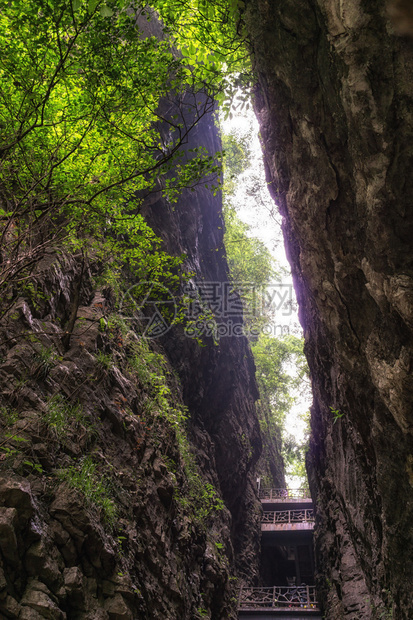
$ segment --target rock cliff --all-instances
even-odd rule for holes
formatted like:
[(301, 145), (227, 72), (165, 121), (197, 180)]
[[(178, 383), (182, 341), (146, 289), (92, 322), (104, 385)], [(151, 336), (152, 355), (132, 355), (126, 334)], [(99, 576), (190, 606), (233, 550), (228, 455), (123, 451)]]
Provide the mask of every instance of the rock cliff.
[(297, 292), (313, 386), (312, 435), (308, 464), (311, 486), (317, 510), (316, 545), (319, 590), (328, 619), (412, 618), (413, 609), (411, 586), (413, 581), (412, 366), (412, 307), (413, 295), (412, 230), (413, 41), (395, 32), (383, 1), (360, 0), (249, 0), (245, 16), (251, 38), (256, 75), (255, 106), (260, 121), (268, 184), (284, 218), (284, 234)]
[[(0, 525), (0, 614), (1, 618), (98, 619), (192, 620), (203, 617), (220, 620), (236, 617), (237, 577), (255, 579), (258, 573), (259, 508), (251, 472), (260, 452), (261, 443), (254, 402), (257, 397), (251, 353), (244, 337), (223, 337), (218, 344), (205, 336), (202, 347), (184, 334), (182, 327), (175, 327), (158, 340), (145, 341), (138, 319), (127, 323), (115, 307), (112, 283), (99, 284), (95, 262), (52, 250), (36, 268), (31, 282), (2, 317), (0, 375), (1, 390)], [(201, 185), (171, 205), (157, 195), (146, 201), (144, 212), (172, 255), (187, 254), (186, 266), (193, 271), (193, 281), (226, 282), (227, 268), (222, 242), (221, 198)], [(191, 138), (191, 144), (202, 144), (213, 153), (220, 145), (211, 114), (207, 115)], [(74, 307), (77, 311), (73, 334), (61, 341)]]
[[(214, 463), (223, 497), (232, 515), (232, 533), (240, 572), (252, 580), (258, 576), (260, 526), (258, 505), (255, 498), (256, 481), (249, 475), (261, 451), (261, 438), (254, 402), (259, 397), (255, 379), (255, 366), (246, 338), (231, 334), (231, 325), (242, 323), (242, 312), (238, 301), (238, 312), (225, 314), (224, 305), (229, 302), (229, 292), (225, 287), (228, 280), (228, 269), (223, 241), (224, 224), (221, 209), (221, 192), (214, 196), (210, 189), (201, 184), (195, 190), (184, 190), (176, 207), (156, 196), (147, 203), (143, 212), (154, 231), (164, 239), (167, 252), (186, 254), (185, 266), (192, 274), (191, 287), (215, 285), (214, 312), (218, 322), (218, 332), (223, 334), (215, 345), (207, 329), (204, 333), (204, 346), (200, 346), (180, 329), (174, 329), (161, 339), (172, 365), (177, 369), (183, 388), (184, 400), (191, 413), (192, 429), (195, 434), (205, 431), (212, 440), (211, 449), (205, 456), (206, 470)], [(221, 150), (221, 144), (213, 112), (201, 119), (188, 138), (187, 151), (202, 145), (213, 155)]]

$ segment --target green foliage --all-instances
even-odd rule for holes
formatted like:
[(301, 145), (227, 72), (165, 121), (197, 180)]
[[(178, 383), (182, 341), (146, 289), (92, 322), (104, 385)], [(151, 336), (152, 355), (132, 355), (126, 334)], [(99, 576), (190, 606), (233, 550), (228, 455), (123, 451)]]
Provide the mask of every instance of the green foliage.
[(35, 350), (33, 356), (33, 365), (32, 374), (35, 378), (40, 379), (46, 379), (54, 366), (58, 358), (55, 351), (53, 347), (43, 347), (41, 344), (40, 347)]
[(196, 83), (202, 84), (212, 92), (222, 108), (229, 115), (231, 104), (236, 97), (240, 106), (249, 104), (249, 89), (251, 81), (250, 58), (241, 18), (241, 12), (245, 3), (238, 0), (151, 0), (150, 5), (156, 9), (181, 52)]
[[(11, 460), (22, 455), (22, 448), (24, 444), (28, 444), (29, 440), (20, 434), (29, 425), (28, 421), (25, 426), (16, 432), (9, 430), (4, 433), (4, 438), (0, 443), (0, 464), (3, 460), (7, 468)], [(19, 413), (8, 405), (0, 407), (0, 418), (1, 424), (11, 429), (19, 419)], [(37, 470), (37, 465), (33, 464), (33, 468)]]
[(277, 425), (283, 427), (285, 416), (292, 406), (294, 399), (291, 395), (292, 388), (296, 386), (299, 381), (299, 377), (294, 377), (291, 373), (291, 365), (298, 362), (303, 355), (302, 340), (290, 335), (283, 338), (275, 338), (261, 333), (259, 339), (251, 345), (257, 369), (256, 376), (260, 392), (260, 397), (268, 403), (273, 413), (273, 418)]
[[(256, 376), (260, 394), (258, 409), (261, 429), (268, 438), (273, 437), (277, 444), (277, 438), (281, 433), (281, 449), (287, 474), (297, 479), (297, 487), (306, 484), (305, 455), (308, 447), (309, 427), (303, 442), (297, 442), (296, 438), (288, 432), (285, 422), (287, 415), (296, 401), (296, 395), (307, 374), (307, 364), (304, 356), (302, 339), (290, 335), (283, 338), (275, 338), (261, 334), (256, 342), (250, 343), (256, 365)], [(301, 414), (302, 420), (309, 424), (309, 412)], [(268, 439), (264, 437), (264, 454)]]
[(60, 470), (56, 473), (60, 479), (66, 482), (72, 487), (80, 491), (89, 503), (101, 509), (105, 518), (109, 524), (113, 524), (117, 513), (115, 504), (111, 498), (105, 481), (101, 479), (96, 469), (96, 466), (91, 457), (92, 456), (86, 456), (77, 465), (73, 465), (65, 469)]
[[(16, 433), (6, 433), (5, 438), (0, 445), (0, 449), (7, 459), (19, 455), (21, 452), (19, 445), (26, 443), (30, 440)], [(7, 444), (18, 444), (16, 445), (9, 445)]]
[(218, 496), (216, 490), (213, 485), (204, 482), (198, 472), (193, 455), (191, 455), (191, 460), (185, 459), (185, 471), (189, 483), (187, 489), (176, 489), (174, 497), (176, 501), (183, 509), (191, 514), (191, 520), (200, 526), (205, 529), (207, 525), (208, 518), (211, 514), (224, 509), (224, 503)]
[[(2, 452), (2, 459), (0, 460), (3, 460), (3, 454), (6, 461), (6, 462), (16, 456), (20, 454), (20, 450), (16, 448), (13, 448), (7, 445), (2, 445), (0, 448)], [(15, 437), (10, 437), (11, 440), (15, 439)]]
[(250, 226), (241, 221), (234, 208), (226, 208), (224, 212), (225, 218), (225, 235), (224, 239), (227, 252), (231, 275), (236, 282), (244, 282), (253, 284), (257, 287), (262, 287), (267, 285), (274, 280), (279, 279), (280, 274), (276, 267), (275, 261), (263, 242), (251, 235)]
[(74, 405), (70, 403), (60, 394), (56, 394), (50, 398), (46, 405), (46, 411), (44, 417), (45, 422), (55, 435), (60, 439), (64, 438), (65, 435), (70, 424), (75, 422), (84, 421), (84, 417), (80, 405)]
[(148, 341), (142, 338), (130, 345), (131, 354), (128, 358), (128, 367), (130, 372), (135, 375), (145, 391), (147, 396), (146, 402), (148, 414), (152, 417), (163, 417), (174, 427), (178, 429), (182, 428), (185, 424), (187, 413), (185, 409), (174, 395), (169, 384), (170, 375), (165, 357), (161, 354), (156, 352), (151, 349)]
[[(238, 136), (236, 132), (222, 133), (222, 143), (224, 155), (224, 176), (231, 179), (239, 177), (246, 169), (250, 165), (251, 159), (250, 136), (246, 135)], [(225, 186), (225, 193), (229, 194), (229, 188)]]
[(251, 139), (250, 133), (241, 134), (234, 132), (223, 135), (224, 159), (224, 183), (223, 187), (224, 197), (224, 213), (225, 227), (224, 240), (231, 277), (243, 301), (244, 311), (245, 332), (252, 341), (274, 318), (271, 313), (271, 308), (266, 299), (266, 290), (269, 285), (279, 281), (284, 272), (277, 264), (271, 253), (261, 240), (252, 235), (251, 227), (240, 219), (234, 206), (231, 206), (231, 196), (235, 190), (241, 174), (250, 167), (251, 155), (249, 144)]
[(19, 415), (17, 411), (9, 406), (5, 405), (7, 406), (1, 406), (0, 409), (0, 418), (3, 423), (7, 426), (13, 426), (14, 424), (18, 419)]
[(108, 371), (113, 365), (113, 361), (111, 355), (105, 353), (101, 351), (98, 351), (96, 355), (96, 363), (99, 368), (105, 371)]
[(30, 472), (35, 472), (41, 474), (43, 473), (43, 468), (41, 464), (32, 462), (33, 461), (28, 460), (24, 460), (23, 463), (26, 467), (28, 467)]
[[(175, 287), (179, 281), (183, 257), (171, 257), (162, 250), (162, 244), (140, 214), (141, 203), (150, 192), (160, 192), (173, 204), (184, 187), (193, 189), (201, 180), (214, 190), (219, 186), (220, 159), (201, 148), (183, 152), (189, 134), (200, 120), (215, 108), (214, 95), (223, 100), (241, 84), (247, 82), (246, 50), (238, 32), (238, 2), (153, 1), (153, 6), (159, 11), (182, 54), (174, 50), (166, 37), (145, 36), (136, 26), (147, 5), (126, 0), (17, 0), (3, 4), (0, 14), (0, 222), (0, 282), (4, 290), (3, 305), (11, 304), (24, 285), (26, 295), (36, 302), (42, 297), (32, 278), (43, 257), (49, 250), (77, 253), (82, 259), (91, 257), (100, 268), (97, 278), (119, 287), (119, 282), (154, 281)], [(162, 420), (175, 430), (190, 489), (188, 495), (190, 506), (202, 518), (224, 506), (212, 485), (203, 482), (190, 449), (186, 431), (186, 412), (176, 399), (168, 381), (168, 371), (163, 359), (142, 340), (135, 348), (128, 365), (142, 385), (146, 398), (148, 418)], [(99, 480), (95, 465), (89, 457), (60, 473), (60, 477), (83, 492), (91, 502), (101, 507), (110, 520), (115, 512), (104, 483)], [(56, 394), (46, 405), (44, 420), (61, 443), (82, 419), (81, 411)], [(57, 358), (52, 350), (38, 349), (36, 363), (38, 376), (46, 379)], [(109, 335), (118, 329), (102, 320), (98, 329)], [(106, 371), (110, 363), (105, 354), (98, 354), (97, 365)]]
[[(2, 234), (0, 241), (1, 262), (0, 283), (8, 286), (9, 302), (13, 295), (12, 284), (27, 279), (48, 248), (58, 244), (73, 251), (80, 248), (118, 275), (125, 266), (139, 279), (158, 280), (175, 271), (183, 260), (171, 257), (161, 250), (161, 243), (139, 213), (140, 200), (156, 187), (174, 202), (183, 187), (193, 186), (204, 178), (214, 179), (219, 171), (219, 162), (201, 149), (185, 157), (182, 147), (193, 127), (214, 106), (211, 97), (197, 92), (202, 86), (193, 76), (184, 59), (177, 57), (168, 41), (161, 38), (140, 36), (135, 22), (143, 10), (139, 2), (135, 6), (125, 0), (82, 2), (17, 0), (4, 6), (0, 14), (0, 128), (0, 181)], [(160, 112), (160, 100), (167, 102), (167, 112)], [(181, 112), (185, 103), (185, 119)]]
[(329, 407), (331, 413), (333, 416), (333, 424), (334, 424), (340, 419), (344, 416), (344, 412), (341, 412), (337, 409), (336, 409), (332, 406)]
[[(146, 415), (148, 422), (161, 419), (170, 424), (175, 434), (181, 461), (187, 480), (185, 487), (175, 489), (175, 499), (182, 509), (190, 512), (193, 520), (205, 527), (206, 520), (211, 513), (223, 509), (224, 505), (213, 485), (204, 481), (199, 472), (195, 457), (191, 449), (187, 434), (187, 423), (188, 413), (186, 409), (180, 402), (171, 385), (174, 380), (163, 355), (151, 349), (149, 342), (143, 338), (130, 345), (131, 354), (128, 359), (128, 367), (131, 374), (135, 376), (141, 385), (146, 395)], [(165, 456), (164, 461), (170, 472), (175, 475), (177, 465)]]
[(251, 162), (250, 137), (249, 133), (240, 136), (234, 132), (230, 133), (221, 133), (223, 152), (223, 162), (224, 182), (223, 187), (224, 195), (227, 197), (235, 192), (240, 175), (247, 169)]
[[(282, 453), (289, 474), (305, 480), (305, 455), (307, 440), (300, 444), (285, 430), (285, 419), (296, 401), (297, 395), (306, 384), (308, 373), (307, 363), (304, 356), (302, 339), (289, 335), (279, 338), (267, 335), (264, 330), (276, 321), (266, 301), (266, 287), (280, 280), (280, 272), (270, 252), (263, 242), (251, 235), (250, 227), (239, 219), (235, 208), (226, 203), (224, 212), (226, 229), (224, 238), (232, 280), (238, 287), (244, 306), (245, 333), (248, 335), (256, 367), (256, 377), (260, 394), (257, 410), (263, 435), (263, 457), (260, 464), (263, 482), (271, 484), (273, 445), (282, 444)], [(224, 138), (225, 149), (224, 166), (224, 191), (227, 197), (233, 192), (240, 175), (249, 164), (248, 135), (240, 137), (234, 133)], [(243, 288), (242, 283), (249, 285)]]
[(225, 224), (224, 240), (231, 277), (244, 303), (245, 333), (255, 338), (271, 320), (271, 316), (268, 306), (265, 302), (265, 290), (268, 284), (280, 280), (280, 273), (271, 254), (263, 242), (251, 235), (249, 226), (240, 220), (234, 208), (226, 205), (224, 210)]
[(117, 540), (119, 552), (120, 555), (123, 555), (124, 551), (123, 546), (124, 542), (127, 541), (127, 537), (122, 535), (118, 535), (117, 538)]
[(294, 484), (295, 488), (307, 487), (307, 474), (305, 464), (305, 459), (308, 448), (308, 442), (310, 434), (310, 414), (308, 410), (300, 416), (306, 427), (304, 438), (301, 442), (293, 435), (286, 430), (283, 432), (282, 451), (287, 473), (289, 477), (293, 477), (295, 481)]

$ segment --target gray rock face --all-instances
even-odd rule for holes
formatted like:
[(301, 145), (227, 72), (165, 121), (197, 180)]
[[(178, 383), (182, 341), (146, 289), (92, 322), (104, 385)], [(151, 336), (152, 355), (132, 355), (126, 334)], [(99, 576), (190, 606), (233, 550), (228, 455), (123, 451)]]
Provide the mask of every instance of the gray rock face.
[(328, 619), (411, 618), (413, 611), (411, 585), (413, 581), (412, 366), (412, 330), (413, 148), (413, 40), (396, 35), (383, 2), (350, 0), (345, 2), (286, 0), (251, 0), (247, 5), (246, 19), (252, 39), (257, 77), (255, 103), (260, 122), (269, 187), (284, 216), (284, 231), (298, 297), (314, 391), (309, 471), (317, 512), (316, 545), (320, 590)]
[[(176, 427), (157, 410), (161, 407), (137, 372), (132, 372), (129, 364), (137, 338), (112, 318), (113, 301), (109, 287), (99, 289), (93, 282), (96, 264), (86, 265), (79, 293), (80, 300), (74, 332), (63, 348), (62, 335), (70, 315), (75, 282), (79, 281), (80, 266), (75, 257), (49, 253), (33, 273), (35, 289), (42, 292), (36, 304), (30, 294), (20, 296), (0, 325), (1, 444), (7, 448), (0, 455), (0, 618), (64, 620), (194, 620), (205, 616), (217, 620), (236, 619), (237, 577), (253, 581), (258, 579), (260, 522), (252, 470), (262, 448), (254, 403), (257, 396), (252, 358), (245, 338), (224, 338), (218, 346), (209, 339), (202, 348), (176, 328), (154, 345), (155, 351), (166, 352), (171, 364), (165, 366), (174, 396), (174, 406), (185, 406), (189, 409), (188, 434), (200, 471), (187, 467)], [(184, 195), (173, 208), (158, 198), (145, 206), (146, 216), (173, 255), (187, 252), (187, 264), (201, 280), (226, 282), (227, 268), (222, 242), (221, 200), (203, 187)], [(190, 140), (214, 151), (220, 147), (211, 114)], [(114, 521), (108, 524), (104, 505), (89, 500), (100, 483), (109, 491), (118, 509)], [(94, 462), (96, 473), (82, 473), (83, 480), (69, 485), (70, 473), (79, 473), (86, 456)], [(209, 509), (208, 484), (213, 484), (225, 504), (217, 509)], [(200, 515), (190, 511), (194, 485), (204, 504), (198, 505)]]
[[(245, 337), (227, 336), (220, 338), (218, 345), (213, 343), (211, 338), (204, 338), (206, 346), (200, 347), (180, 330), (172, 330), (161, 340), (172, 364), (177, 370), (182, 383), (185, 401), (191, 413), (193, 440), (201, 459), (205, 464), (205, 471), (210, 472), (210, 463), (215, 463), (218, 484), (232, 516), (232, 533), (238, 570), (250, 581), (258, 578), (260, 524), (259, 519), (259, 504), (256, 500), (255, 481), (252, 473), (261, 449), (261, 439), (254, 401), (259, 397), (255, 380), (255, 365)], [(185, 268), (192, 273), (194, 282), (226, 283), (229, 277), (223, 240), (224, 226), (221, 209), (221, 193), (215, 195), (202, 185), (194, 192), (185, 189), (175, 207), (161, 199), (154, 199), (143, 211), (151, 226), (164, 240), (168, 251), (173, 254), (186, 254)], [(222, 148), (213, 116), (211, 112), (204, 116), (190, 135), (187, 148), (192, 149), (202, 144), (212, 156)], [(276, 457), (284, 466), (278, 452)]]

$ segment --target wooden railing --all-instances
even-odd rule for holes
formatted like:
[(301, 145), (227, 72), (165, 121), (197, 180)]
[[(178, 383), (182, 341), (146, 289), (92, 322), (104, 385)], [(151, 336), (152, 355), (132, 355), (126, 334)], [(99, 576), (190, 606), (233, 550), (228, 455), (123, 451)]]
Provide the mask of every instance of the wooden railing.
[(261, 522), (268, 524), (274, 524), (310, 522), (314, 522), (314, 513), (313, 509), (302, 509), (300, 510), (274, 511), (264, 511), (262, 517)]
[(269, 609), (282, 608), (318, 609), (318, 604), (316, 598), (315, 586), (309, 586), (303, 585), (294, 587), (280, 586), (258, 588), (242, 587), (239, 596), (239, 609), (260, 609), (265, 608)]
[(274, 488), (276, 489), (268, 488), (263, 488), (259, 490), (259, 498), (272, 500), (273, 499), (282, 499), (286, 500), (291, 499), (311, 499), (309, 489), (307, 488), (294, 489)]

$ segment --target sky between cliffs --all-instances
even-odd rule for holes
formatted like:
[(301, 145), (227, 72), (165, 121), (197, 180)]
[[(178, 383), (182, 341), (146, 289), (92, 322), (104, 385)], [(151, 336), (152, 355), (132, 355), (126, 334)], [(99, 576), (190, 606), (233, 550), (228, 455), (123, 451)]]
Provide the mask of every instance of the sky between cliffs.
[[(302, 329), (298, 318), (297, 305), (290, 267), (286, 255), (281, 227), (282, 219), (275, 204), (268, 191), (265, 175), (259, 136), (259, 128), (257, 120), (253, 111), (244, 107), (242, 110), (233, 109), (231, 118), (220, 118), (221, 129), (226, 133), (234, 133), (238, 138), (247, 139), (251, 154), (250, 164), (246, 169), (237, 179), (236, 190), (233, 196), (227, 197), (231, 204), (235, 208), (240, 219), (250, 226), (250, 234), (260, 239), (270, 251), (283, 271), (282, 284), (291, 284), (293, 302), (291, 311), (279, 310), (275, 316), (274, 336), (281, 336), (280, 325), (284, 331), (299, 337), (303, 337)], [(301, 416), (311, 406), (311, 394), (309, 389), (305, 393), (295, 394), (296, 402), (287, 416), (285, 426), (287, 432), (301, 441), (305, 439), (306, 425)], [(296, 486), (297, 480), (287, 474), (286, 479), (290, 487)], [(294, 375), (296, 370), (292, 367), (289, 372)]]

